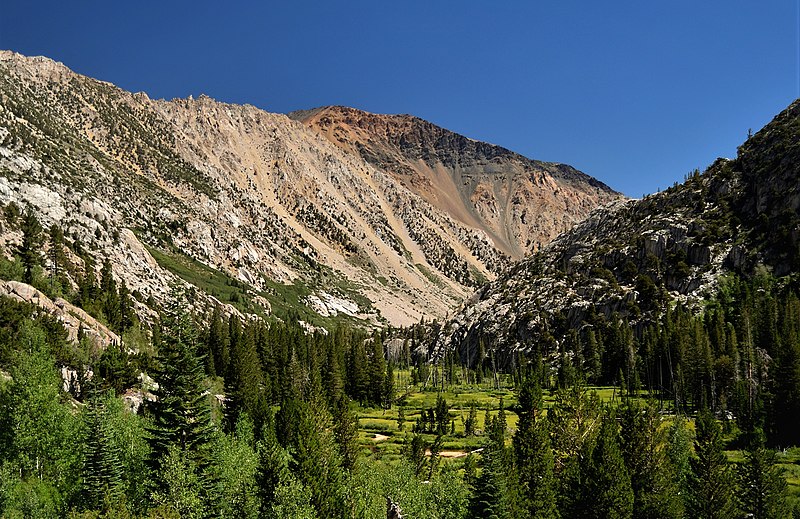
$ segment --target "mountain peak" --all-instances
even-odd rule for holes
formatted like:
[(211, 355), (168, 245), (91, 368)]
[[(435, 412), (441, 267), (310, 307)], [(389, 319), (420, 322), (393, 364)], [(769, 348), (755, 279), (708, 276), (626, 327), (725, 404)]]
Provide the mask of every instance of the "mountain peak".
[(622, 196), (599, 181), (567, 165), (533, 160), (499, 146), (471, 139), (414, 116), (376, 114), (343, 106), (327, 106), (305, 111), (294, 112), (289, 116), (300, 121), (344, 150), (359, 155), (373, 165), (388, 172), (406, 187), (438, 208), (449, 213), (466, 225), (486, 231), (498, 248), (511, 257), (518, 259), (538, 249), (587, 215), (589, 210)]

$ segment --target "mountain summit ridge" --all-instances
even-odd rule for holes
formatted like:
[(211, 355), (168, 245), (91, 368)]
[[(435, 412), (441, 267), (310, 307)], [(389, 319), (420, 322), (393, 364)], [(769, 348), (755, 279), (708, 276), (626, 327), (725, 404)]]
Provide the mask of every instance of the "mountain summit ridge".
[[(503, 246), (502, 237), (473, 214), (474, 226), (444, 206), (431, 203), (385, 169), (342, 147), (301, 122), (248, 105), (221, 103), (207, 96), (168, 100), (156, 99), (72, 72), (68, 67), (46, 58), (30, 58), (6, 50), (0, 53), (0, 203), (30, 204), (46, 228), (56, 222), (93, 254), (96, 266), (108, 257), (114, 263), (114, 274), (144, 299), (164, 300), (177, 278), (196, 284), (192, 269), (230, 277), (262, 311), (297, 310), (309, 321), (346, 310), (365, 323), (411, 324), (425, 317), (444, 317), (478, 286), (502, 271), (512, 257)], [(600, 203), (620, 196), (610, 191), (591, 198), (576, 188), (554, 206), (527, 204), (537, 194), (532, 183), (529, 192), (508, 207), (547, 229), (541, 240), (564, 230)], [(461, 200), (455, 185), (449, 190), (438, 190), (437, 196)], [(558, 183), (543, 170), (529, 173), (549, 185)], [(6, 256), (12, 253), (14, 236), (10, 235), (0, 245)], [(489, 201), (496, 199), (491, 186), (479, 183)], [(207, 305), (229, 289), (216, 289)], [(472, 142), (452, 133), (450, 142)], [(449, 171), (439, 168), (441, 178), (451, 178)], [(570, 211), (550, 211), (560, 206)]]

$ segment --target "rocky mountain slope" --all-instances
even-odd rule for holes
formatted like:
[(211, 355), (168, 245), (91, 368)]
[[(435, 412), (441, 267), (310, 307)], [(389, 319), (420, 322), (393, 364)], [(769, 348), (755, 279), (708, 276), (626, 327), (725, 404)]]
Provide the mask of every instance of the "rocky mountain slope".
[(586, 220), (562, 235), (537, 254), (518, 263), (494, 281), (479, 290), (449, 322), (433, 346), (434, 357), (456, 349), (463, 358), (473, 359), (481, 341), (487, 349), (496, 347), (500, 362), (510, 362), (515, 352), (529, 352), (543, 346), (550, 353), (571, 329), (579, 329), (598, 314), (608, 319), (616, 314), (640, 329), (669, 304), (679, 301), (690, 306), (715, 293), (722, 277), (731, 273), (747, 276), (765, 270), (776, 276), (796, 276), (800, 269), (800, 101), (796, 102), (740, 147), (736, 160), (718, 159), (704, 173), (694, 172), (684, 183), (640, 200), (622, 200), (593, 212)]
[(544, 245), (585, 217), (591, 209), (618, 198), (618, 194), (602, 183), (566, 165), (532, 160), (498, 146), (469, 139), (411, 115), (380, 115), (340, 106), (333, 106), (289, 114), (344, 150), (359, 155), (375, 167), (386, 172), (403, 185), (435, 207), (447, 213), (464, 225), (483, 230), (497, 247), (512, 259), (519, 259)]
[[(581, 217), (598, 204), (619, 196), (595, 181), (565, 166), (545, 165), (535, 171), (527, 159), (452, 134), (434, 148), (444, 158), (449, 146), (458, 146), (450, 155), (481, 165), (469, 170), (491, 171), (494, 158), (519, 163), (509, 179), (531, 176), (525, 196), (515, 187), (500, 197), (501, 184), (484, 185), (498, 201), (474, 206), (435, 203), (438, 196), (460, 201), (464, 190), (448, 192), (446, 184), (436, 184), (435, 197), (363, 157), (324, 138), (300, 122), (248, 106), (224, 104), (205, 97), (168, 101), (151, 99), (75, 73), (58, 62), (1, 51), (0, 56), (0, 204), (31, 205), (45, 228), (57, 222), (71, 241), (95, 256), (95, 266), (110, 258), (115, 277), (124, 281), (139, 301), (164, 301), (178, 277), (198, 287), (197, 304), (203, 307), (217, 299), (250, 313), (299, 312), (301, 318), (321, 322), (338, 315), (363, 322), (404, 324), (449, 313), (480, 283), (494, 278), (508, 262)], [(20, 238), (19, 232), (3, 222), (0, 250), (9, 257)], [(481, 217), (479, 211), (490, 211), (492, 204), (502, 204), (502, 222)], [(540, 195), (553, 203), (538, 205), (533, 202)], [(517, 230), (509, 223), (520, 222), (529, 230)], [(564, 172), (558, 179), (547, 172)], [(483, 197), (474, 189), (469, 197)]]

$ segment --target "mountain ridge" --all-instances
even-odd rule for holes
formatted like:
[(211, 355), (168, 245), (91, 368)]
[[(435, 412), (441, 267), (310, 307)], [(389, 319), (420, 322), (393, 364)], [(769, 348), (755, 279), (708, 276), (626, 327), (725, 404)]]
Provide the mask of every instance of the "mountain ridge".
[[(247, 105), (224, 104), (207, 97), (155, 100), (79, 74), (47, 58), (30, 58), (5, 50), (0, 55), (0, 202), (33, 205), (45, 226), (60, 222), (69, 236), (96, 251), (95, 266), (112, 257), (115, 274), (145, 299), (165, 300), (174, 281), (195, 282), (198, 275), (238, 284), (256, 313), (293, 308), (312, 321), (353, 305), (360, 309), (351, 317), (377, 325), (383, 318), (395, 324), (409, 324), (425, 317), (443, 317), (484, 280), (494, 278), (510, 260), (481, 226), (471, 226), (414, 193), (386, 171), (341, 148), (296, 120)], [(570, 215), (528, 214), (530, 219), (556, 220), (563, 227), (600, 201), (589, 198)], [(343, 301), (321, 310), (320, 302)], [(12, 250), (7, 242), (0, 244), (8, 257)], [(200, 306), (216, 304), (213, 297)]]
[[(515, 259), (520, 259), (568, 228), (586, 215), (580, 208), (574, 208), (563, 201), (575, 202), (579, 192), (587, 202), (599, 205), (620, 196), (604, 184), (564, 164), (532, 160), (500, 146), (471, 139), (414, 116), (376, 114), (342, 106), (328, 106), (289, 114), (341, 148), (360, 155), (368, 162), (387, 171), (403, 184), (435, 206), (448, 212), (465, 224), (483, 229), (492, 237), (503, 251)], [(540, 214), (562, 214), (562, 220), (541, 218), (533, 221), (528, 212), (536, 208)]]

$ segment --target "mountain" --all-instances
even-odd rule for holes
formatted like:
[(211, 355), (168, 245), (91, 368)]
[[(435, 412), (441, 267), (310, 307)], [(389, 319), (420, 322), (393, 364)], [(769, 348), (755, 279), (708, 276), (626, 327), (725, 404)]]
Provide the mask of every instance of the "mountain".
[(796, 101), (764, 128), (739, 147), (737, 159), (718, 159), (704, 172), (695, 171), (681, 184), (639, 200), (621, 200), (593, 212), (588, 218), (554, 240), (540, 252), (516, 264), (469, 299), (443, 329), (432, 346), (434, 357), (441, 357), (455, 350), (463, 360), (473, 361), (481, 344), (495, 350), (499, 362), (508, 365), (518, 352), (531, 353), (543, 347), (545, 355), (553, 354), (573, 330), (584, 330), (599, 318), (607, 322), (622, 318), (639, 332), (656, 320), (666, 307), (677, 304), (697, 308), (716, 293), (731, 275), (747, 278), (764, 274), (796, 280), (800, 266), (800, 101)]
[[(140, 304), (140, 311), (170, 299), (170, 286), (180, 279), (196, 287), (198, 311), (222, 301), (233, 312), (295, 316), (321, 325), (341, 318), (373, 325), (380, 323), (409, 324), (423, 317), (443, 317), (484, 281), (494, 279), (510, 262), (569, 227), (601, 203), (621, 197), (606, 186), (566, 166), (534, 162), (497, 147), (473, 141), (408, 116), (373, 116), (387, 121), (387, 127), (359, 128), (358, 138), (376, 144), (371, 153), (383, 152), (420, 173), (381, 166), (370, 153), (322, 137), (310, 121), (320, 120), (318, 110), (301, 122), (247, 105), (226, 104), (205, 97), (171, 100), (154, 100), (75, 73), (53, 60), (2, 51), (0, 55), (0, 201), (7, 210), (0, 223), (0, 250), (10, 258), (22, 237), (13, 214), (30, 205), (44, 227), (61, 226), (73, 251), (68, 272), (73, 289), (87, 263), (96, 270), (108, 258), (115, 278), (125, 282)], [(398, 121), (409, 121), (426, 152), (418, 162)]]
[(289, 114), (349, 153), (360, 155), (364, 160), (387, 173), (414, 193), (466, 226), (484, 231), (501, 251), (513, 259), (519, 259), (536, 250), (584, 218), (591, 209), (618, 198), (618, 194), (602, 183), (566, 165), (532, 160), (498, 146), (470, 139), (410, 115), (380, 115), (340, 106), (332, 106)]

